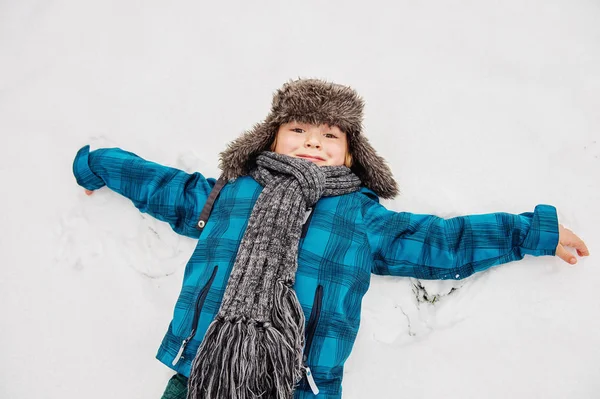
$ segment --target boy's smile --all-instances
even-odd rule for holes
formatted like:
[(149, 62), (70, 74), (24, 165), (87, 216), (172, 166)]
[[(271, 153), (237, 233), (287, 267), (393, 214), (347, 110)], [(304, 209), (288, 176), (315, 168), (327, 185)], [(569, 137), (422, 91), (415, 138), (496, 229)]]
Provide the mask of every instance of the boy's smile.
[(326, 160), (318, 156), (311, 156), (307, 154), (297, 154), (296, 156), (300, 158), (301, 158), (316, 162), (320, 161), (324, 161)]

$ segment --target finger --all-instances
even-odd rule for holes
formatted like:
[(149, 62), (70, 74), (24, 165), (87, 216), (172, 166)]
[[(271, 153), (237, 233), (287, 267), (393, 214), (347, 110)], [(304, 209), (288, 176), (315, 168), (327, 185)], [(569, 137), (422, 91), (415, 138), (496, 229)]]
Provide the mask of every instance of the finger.
[(91, 195), (93, 194), (93, 191), (85, 189), (84, 192), (85, 190), (86, 195), (90, 196)]
[(589, 251), (583, 240), (582, 241), (579, 237), (575, 236), (577, 239), (573, 246), (575, 247), (580, 257), (581, 256), (589, 256)]
[(589, 251), (587, 247), (583, 241), (581, 241), (580, 246), (577, 246), (576, 249), (579, 256), (589, 256)]
[(577, 261), (575, 257), (568, 251), (565, 249), (563, 245), (559, 244), (557, 247), (556, 251), (556, 255), (566, 262), (571, 264), (575, 264)]
[(569, 231), (565, 235), (559, 242), (564, 246), (572, 247), (576, 249), (579, 256), (588, 256), (589, 252), (587, 247), (583, 241), (576, 235)]

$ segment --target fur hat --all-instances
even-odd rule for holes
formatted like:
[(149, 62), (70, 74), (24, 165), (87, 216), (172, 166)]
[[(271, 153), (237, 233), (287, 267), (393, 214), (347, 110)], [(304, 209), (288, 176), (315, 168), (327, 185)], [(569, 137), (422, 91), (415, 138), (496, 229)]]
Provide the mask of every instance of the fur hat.
[(335, 126), (346, 133), (353, 162), (351, 169), (361, 180), (364, 186), (372, 190), (380, 197), (390, 199), (398, 194), (397, 184), (385, 160), (379, 156), (362, 133), (362, 125), (364, 101), (353, 88), (317, 79), (300, 79), (287, 82), (274, 95), (270, 113), (263, 122), (257, 124), (251, 129), (227, 145), (226, 149), (220, 153), (219, 167), (223, 172), (222, 177), (229, 179), (248, 174), (249, 170), (255, 165), (256, 156), (263, 151), (269, 149), (275, 137), (280, 125), (293, 121), (319, 125), (324, 124)]

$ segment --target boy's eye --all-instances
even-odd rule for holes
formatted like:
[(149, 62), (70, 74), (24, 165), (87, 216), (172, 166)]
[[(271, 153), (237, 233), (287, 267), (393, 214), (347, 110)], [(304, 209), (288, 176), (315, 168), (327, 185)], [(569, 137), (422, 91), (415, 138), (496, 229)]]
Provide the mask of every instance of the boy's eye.
[[(324, 133), (325, 137), (330, 138), (338, 139), (338, 136), (332, 133)], [(301, 128), (291, 128), (290, 130), (295, 132), (298, 133), (304, 133), (305, 131)]]

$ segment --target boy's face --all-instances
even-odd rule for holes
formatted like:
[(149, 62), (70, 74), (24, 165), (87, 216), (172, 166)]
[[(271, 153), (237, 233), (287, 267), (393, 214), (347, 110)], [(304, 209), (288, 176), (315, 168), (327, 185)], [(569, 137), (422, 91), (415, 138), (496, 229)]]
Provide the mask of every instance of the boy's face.
[(337, 127), (324, 124), (318, 126), (311, 124), (295, 122), (280, 125), (276, 137), (276, 145), (274, 152), (294, 157), (306, 159), (315, 163), (319, 166), (344, 166), (348, 145), (346, 134)]

